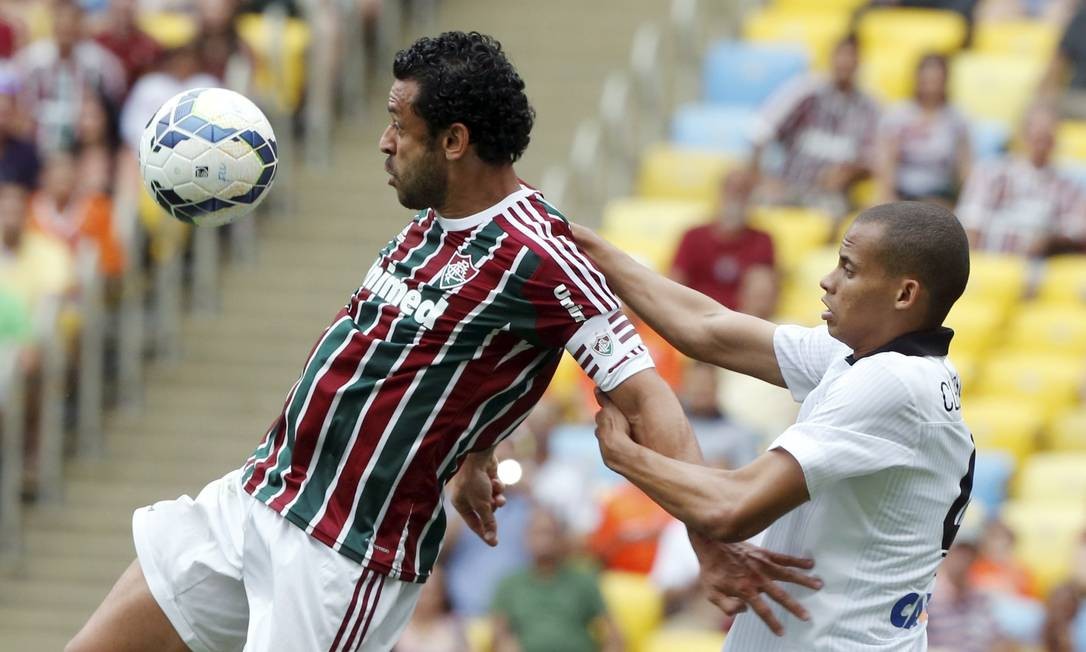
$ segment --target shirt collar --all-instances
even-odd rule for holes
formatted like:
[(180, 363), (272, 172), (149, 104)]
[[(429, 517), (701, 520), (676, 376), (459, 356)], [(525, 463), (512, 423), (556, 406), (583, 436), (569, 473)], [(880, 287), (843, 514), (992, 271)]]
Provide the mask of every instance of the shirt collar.
[(861, 356), (851, 354), (845, 358), (849, 365), (853, 365), (857, 360), (875, 355), (880, 353), (893, 352), (911, 356), (947, 356), (949, 349), (949, 345), (954, 334), (952, 329), (944, 327), (940, 327), (932, 329), (915, 331), (899, 336), (888, 343)]

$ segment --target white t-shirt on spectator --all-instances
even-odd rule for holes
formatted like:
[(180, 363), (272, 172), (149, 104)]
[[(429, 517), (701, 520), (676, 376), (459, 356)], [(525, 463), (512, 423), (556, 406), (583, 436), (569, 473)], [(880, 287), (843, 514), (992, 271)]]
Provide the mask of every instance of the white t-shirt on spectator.
[(197, 88), (221, 86), (221, 82), (211, 74), (200, 73), (182, 81), (166, 73), (150, 73), (140, 78), (134, 86), (122, 110), (120, 118), (120, 131), (122, 142), (133, 150), (138, 152), (140, 139), (148, 122), (167, 100), (182, 92)]
[(826, 582), (818, 593), (789, 583), (782, 586), (808, 609), (813, 619), (806, 623), (773, 606), (786, 631), (784, 637), (775, 637), (755, 614), (740, 614), (724, 649), (747, 652), (838, 650), (920, 651), (926, 649), (926, 606), (931, 598), (936, 570), (955, 533), (971, 487), (974, 450), (971, 435), (961, 419), (958, 375), (945, 356), (952, 333), (947, 328), (909, 334), (862, 358), (854, 359), (848, 347), (831, 337), (825, 327), (779, 326), (774, 335), (775, 352), (787, 387), (802, 406), (797, 421), (770, 446), (787, 451), (801, 464), (811, 499), (767, 528), (762, 545), (771, 550), (816, 559), (815, 573)]

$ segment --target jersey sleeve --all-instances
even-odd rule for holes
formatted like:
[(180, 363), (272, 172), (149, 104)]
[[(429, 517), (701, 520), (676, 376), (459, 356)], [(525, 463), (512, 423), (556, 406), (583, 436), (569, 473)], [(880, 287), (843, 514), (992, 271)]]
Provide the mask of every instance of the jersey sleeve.
[(889, 468), (910, 466), (915, 463), (916, 438), (920, 436), (922, 416), (914, 398), (905, 382), (876, 360), (863, 360), (836, 381), (824, 398), (804, 421), (794, 424), (778, 437), (770, 447), (786, 450), (797, 460), (803, 470), (809, 494), (814, 497), (826, 486), (847, 478), (872, 474)]
[(786, 385), (795, 400), (802, 401), (819, 383), (829, 367), (836, 359), (846, 357), (851, 351), (846, 345), (830, 336), (826, 327), (809, 328), (793, 325), (781, 325), (775, 329), (773, 340), (775, 354)]
[(571, 237), (559, 235), (548, 240), (548, 246), (539, 256), (539, 263), (523, 290), (533, 309), (532, 336), (547, 345), (565, 348), (601, 390), (610, 391), (634, 374), (654, 366), (652, 359), (636, 330), (621, 310), (618, 300), (608, 286), (604, 277), (576, 246)]

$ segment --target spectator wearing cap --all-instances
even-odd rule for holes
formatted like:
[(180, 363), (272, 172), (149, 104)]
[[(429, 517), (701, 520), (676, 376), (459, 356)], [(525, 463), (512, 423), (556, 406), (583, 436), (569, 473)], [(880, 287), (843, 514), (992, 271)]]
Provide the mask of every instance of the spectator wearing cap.
[(1028, 113), (1023, 126), (1024, 153), (982, 162), (975, 166), (964, 187), (956, 212), (966, 230), (973, 248), (982, 251), (1040, 257), (1080, 247), (1086, 235), (1086, 200), (1079, 184), (1056, 169), (1051, 160), (1056, 138), (1057, 117), (1051, 110), (1037, 105)]

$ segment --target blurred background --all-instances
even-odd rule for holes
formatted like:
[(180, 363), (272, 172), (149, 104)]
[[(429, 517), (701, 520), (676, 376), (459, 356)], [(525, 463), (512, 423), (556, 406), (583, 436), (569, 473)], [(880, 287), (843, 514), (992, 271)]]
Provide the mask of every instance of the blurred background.
[[(363, 270), (409, 215), (386, 186), (378, 147), (393, 52), (421, 34), (473, 28), (500, 38), (525, 80), (539, 119), (518, 172), (575, 220), (594, 226), (642, 261), (736, 309), (784, 322), (818, 324), (819, 279), (836, 264), (836, 244), (858, 209), (886, 200), (917, 199), (951, 206), (967, 228), (974, 250), (969, 289), (950, 315), (964, 414), (979, 447), (973, 501), (926, 616), (933, 650), (1086, 651), (1086, 7), (1076, 0), (732, 0), (485, 2), (469, 0), (4, 0), (0, 16), (0, 650), (60, 650), (132, 559), (131, 509), (188, 492), (240, 465), (278, 408), (314, 337), (359, 283)], [(499, 548), (490, 550), (453, 518), (439, 573), (431, 579), (399, 651), (719, 650), (730, 623), (698, 594), (696, 561), (679, 524), (601, 464), (591, 431), (591, 384), (569, 359), (532, 417), (499, 451), (510, 502), (499, 514)], [(245, 93), (262, 107), (275, 126), (281, 159), (276, 188), (258, 214), (222, 229), (191, 229), (162, 215), (141, 189), (134, 152), (143, 126), (162, 102), (186, 88), (221, 85)], [(660, 371), (681, 397), (710, 464), (745, 465), (791, 422), (797, 410), (784, 391), (688, 362), (645, 329)]]

